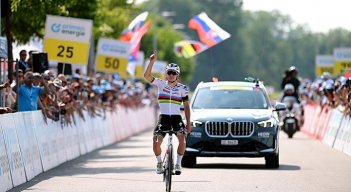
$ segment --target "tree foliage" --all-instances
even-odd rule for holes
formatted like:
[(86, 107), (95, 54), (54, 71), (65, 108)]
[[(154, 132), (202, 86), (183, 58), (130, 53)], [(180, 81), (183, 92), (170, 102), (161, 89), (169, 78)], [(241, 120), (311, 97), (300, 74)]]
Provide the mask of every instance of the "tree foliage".
[[(351, 47), (351, 33), (343, 29), (334, 29), (326, 33), (312, 33), (306, 25), (297, 25), (291, 18), (276, 11), (268, 12), (261, 11), (251, 12), (242, 10), (242, 0), (152, 0), (146, 1), (142, 4), (135, 4), (135, 1), (117, 0), (36, 0), (8, 0), (10, 7), (10, 25), (1, 29), (11, 28), (11, 33), (5, 33), (20, 43), (27, 43), (32, 36), (42, 38), (44, 34), (45, 20), (47, 14), (92, 19), (94, 23), (94, 33), (95, 45), (100, 37), (117, 38), (134, 17), (146, 10), (152, 12), (148, 19), (154, 22), (142, 41), (141, 50), (145, 52), (146, 58), (153, 52), (154, 37), (156, 37), (160, 60), (177, 63), (181, 66), (182, 80), (186, 83), (191, 82), (192, 88), (200, 81), (210, 81), (212, 76), (217, 76), (221, 80), (242, 80), (248, 76), (256, 77), (278, 88), (284, 72), (288, 67), (294, 65), (299, 69), (299, 76), (314, 78), (315, 60), (316, 54), (332, 54), (335, 47)], [(221, 27), (231, 34), (230, 38), (190, 59), (178, 57), (173, 52), (174, 43), (184, 39), (198, 40), (197, 33), (187, 28), (188, 20), (203, 11)], [(172, 27), (173, 24), (182, 24), (186, 27), (181, 30), (177, 30)], [(168, 12), (168, 16), (163, 13)]]

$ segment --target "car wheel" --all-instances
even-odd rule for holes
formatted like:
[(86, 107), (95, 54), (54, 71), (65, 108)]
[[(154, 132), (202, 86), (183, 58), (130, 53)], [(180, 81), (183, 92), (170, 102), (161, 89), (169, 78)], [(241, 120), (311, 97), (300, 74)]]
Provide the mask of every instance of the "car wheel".
[(194, 167), (196, 164), (196, 156), (189, 155), (185, 155), (184, 157), (183, 155), (182, 162), (182, 166), (185, 167)]
[(265, 164), (267, 168), (278, 168), (279, 166), (279, 153), (277, 154), (267, 155), (265, 158)]

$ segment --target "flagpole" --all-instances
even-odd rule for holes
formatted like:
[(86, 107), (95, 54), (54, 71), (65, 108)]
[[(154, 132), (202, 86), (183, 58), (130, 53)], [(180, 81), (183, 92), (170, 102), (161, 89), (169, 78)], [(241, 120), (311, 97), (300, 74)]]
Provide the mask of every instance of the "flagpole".
[(158, 20), (157, 16), (158, 17), (156, 13), (155, 17), (154, 26), (154, 30), (155, 30), (153, 34), (153, 50), (157, 50), (157, 18)]
[(154, 26), (153, 41), (153, 50), (157, 50), (158, 45), (157, 44), (157, 31), (158, 25), (157, 27), (158, 23), (157, 21), (158, 19), (159, 3), (160, 2), (157, 2), (157, 6), (155, 6), (155, 14), (156, 12), (155, 17)]
[(210, 78), (215, 77), (215, 66), (213, 60), (213, 51), (211, 48), (209, 51), (209, 58), (211, 69), (211, 75), (212, 77)]

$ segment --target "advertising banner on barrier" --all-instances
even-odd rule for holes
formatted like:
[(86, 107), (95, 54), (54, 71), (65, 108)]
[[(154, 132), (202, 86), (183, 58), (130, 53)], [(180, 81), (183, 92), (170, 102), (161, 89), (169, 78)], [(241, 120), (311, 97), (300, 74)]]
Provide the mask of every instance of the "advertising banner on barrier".
[(4, 134), (6, 150), (7, 150), (7, 156), (9, 160), (11, 174), (14, 187), (26, 182), (26, 178), (23, 161), (18, 140), (16, 129), (14, 126), (13, 114), (2, 114), (2, 126)]
[(89, 120), (90, 117), (87, 111), (84, 111), (83, 113), (86, 120), (81, 122), (83, 123), (81, 124), (82, 128), (84, 131), (84, 135), (86, 143), (87, 148), (87, 152), (90, 152), (96, 149), (96, 137), (95, 137), (93, 128)]
[(75, 112), (74, 117), (76, 124), (74, 126), (77, 130), (79, 146), (80, 155), (83, 155), (87, 153), (87, 148), (84, 134), (83, 123), (83, 119), (79, 117), (80, 116), (76, 113)]
[(104, 128), (103, 137), (104, 146), (105, 146), (109, 145), (113, 143), (115, 138), (115, 133), (113, 129), (114, 129), (111, 123), (112, 122), (111, 120), (113, 112), (106, 112), (105, 115), (106, 115), (104, 120), (102, 117), (102, 123)]
[(7, 152), (5, 147), (5, 143), (4, 136), (2, 128), (2, 123), (6, 123), (5, 122), (2, 118), (4, 116), (0, 116), (0, 191), (6, 191), (12, 188), (12, 182), (11, 175), (10, 171), (9, 160), (7, 156)]
[(351, 117), (347, 117), (347, 123), (345, 125), (346, 127), (345, 142), (343, 150), (343, 152), (351, 156)]
[(343, 114), (338, 110), (337, 109), (333, 110), (331, 118), (330, 118), (328, 130), (327, 130), (323, 140), (323, 142), (332, 147), (334, 145), (335, 139), (337, 135), (341, 123), (343, 118)]
[(64, 136), (66, 153), (67, 161), (71, 160), (79, 156), (80, 154), (79, 148), (79, 144), (78, 131), (74, 124), (69, 124), (71, 125), (68, 125), (63, 128), (63, 132)]
[(26, 172), (27, 180), (30, 180), (42, 172), (41, 162), (40, 159), (40, 155), (37, 146), (37, 141), (36, 141), (33, 128), (31, 124), (32, 120), (32, 116), (31, 112), (24, 112), (22, 113), (17, 113), (13, 114), (14, 121), (14, 125), (16, 128), (18, 138), (21, 151), (23, 159), (25, 171)]
[(336, 137), (333, 147), (334, 148), (340, 151), (343, 151), (344, 147), (346, 143), (346, 139), (349, 127), (347, 127), (348, 125), (348, 117), (345, 113), (343, 118), (338, 131)]
[(341, 151), (342, 151), (344, 143), (343, 138), (344, 133), (345, 129), (345, 120), (346, 116), (344, 114), (342, 120), (340, 123), (339, 129), (337, 131), (335, 139), (333, 146), (333, 148), (338, 150)]
[(104, 127), (100, 126), (102, 125), (101, 118), (99, 117), (91, 118), (91, 117), (87, 119), (91, 122), (89, 124), (91, 125), (93, 132), (95, 136), (96, 149), (97, 148), (101, 148), (103, 145), (103, 138), (102, 136)]
[[(153, 127), (155, 123), (155, 114), (152, 107), (147, 107), (135, 109), (129, 109), (119, 105), (116, 113), (106, 114), (106, 118), (89, 116), (85, 111), (85, 122), (81, 117), (77, 116), (75, 120), (77, 126), (67, 126), (61, 127), (60, 123), (48, 119), (44, 120), (41, 111), (28, 112), (12, 114), (4, 114), (0, 116), (0, 191), (6, 191), (25, 182), (28, 175), (28, 180), (43, 170), (46, 171), (72, 158), (79, 155), (79, 150), (85, 149), (85, 152), (96, 149), (97, 145), (105, 146), (111, 143), (115, 140), (121, 140), (126, 138), (131, 135)], [(143, 123), (135, 122), (135, 119), (140, 119), (141, 117), (146, 119)], [(100, 126), (89, 126), (93, 123)], [(37, 162), (39, 158), (42, 166)], [(79, 148), (82, 144), (83, 148)]]

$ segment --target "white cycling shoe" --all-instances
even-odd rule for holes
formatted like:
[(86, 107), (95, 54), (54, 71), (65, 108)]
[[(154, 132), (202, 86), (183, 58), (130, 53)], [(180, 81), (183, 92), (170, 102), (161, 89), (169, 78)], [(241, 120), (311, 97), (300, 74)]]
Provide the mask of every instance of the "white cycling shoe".
[(175, 169), (175, 175), (180, 175), (181, 174), (181, 170), (182, 168), (180, 164), (176, 164), (175, 167), (174, 171)]
[(163, 167), (162, 162), (158, 162), (160, 163), (157, 163), (156, 172), (158, 174), (162, 174), (164, 171)]

